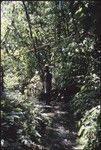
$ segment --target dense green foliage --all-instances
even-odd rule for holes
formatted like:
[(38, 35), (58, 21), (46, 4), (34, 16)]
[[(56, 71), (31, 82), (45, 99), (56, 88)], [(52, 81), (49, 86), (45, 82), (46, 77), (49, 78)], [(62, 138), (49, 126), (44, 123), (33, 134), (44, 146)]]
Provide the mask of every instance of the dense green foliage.
[[(44, 119), (41, 113), (45, 110), (34, 106), (34, 100), (37, 101), (43, 88), (42, 86), (43, 78), (44, 65), (49, 63), (53, 76), (53, 88), (55, 95), (53, 92), (52, 100), (65, 100), (66, 104), (69, 100), (70, 109), (76, 118), (77, 122), (81, 120), (82, 122), (79, 126), (80, 141), (85, 141), (83, 144), (84, 149), (95, 150), (94, 147), (98, 146), (101, 133), (97, 120), (98, 116), (100, 113), (99, 109), (100, 101), (100, 55), (101, 53), (97, 44), (96, 25), (96, 12), (95, 14), (96, 6), (95, 1), (92, 0), (76, 1), (67, 0), (69, 1), (3, 1), (1, 4), (1, 45), (2, 65), (4, 69), (4, 85), (5, 89), (1, 104), (2, 106), (1, 116), (2, 124), (2, 142), (5, 148), (14, 149), (14, 145), (18, 147), (18, 149), (23, 149), (21, 141), (26, 140), (40, 144), (42, 141), (41, 129), (37, 128), (42, 120), (44, 124), (49, 124), (50, 122), (49, 118)], [(17, 137), (10, 137), (9, 134), (14, 126), (14, 135)], [(93, 136), (92, 141), (88, 140)], [(75, 85), (74, 90), (72, 85)]]
[(100, 132), (97, 130), (100, 130), (99, 125), (97, 123), (97, 119), (100, 112), (100, 106), (98, 106), (91, 109), (92, 110), (87, 111), (83, 119), (82, 118), (80, 123), (79, 121), (79, 125), (80, 129), (78, 133), (79, 138), (80, 136), (79, 142), (83, 145), (83, 149), (88, 150), (89, 147), (89, 150), (94, 149), (95, 149), (97, 148), (99, 143), (97, 142), (99, 142), (98, 139), (97, 132)]
[[(1, 116), (1, 123), (2, 121), (1, 128), (2, 126), (1, 135), (2, 139), (1, 140), (1, 144), (2, 148), (10, 150), (13, 149), (25, 149), (25, 145), (29, 144), (30, 145), (35, 145), (35, 143), (40, 144), (41, 144), (41, 139), (44, 134), (44, 126), (49, 125), (50, 123), (50, 118), (42, 116), (42, 112), (44, 112), (44, 109), (41, 107), (37, 107), (35, 106), (35, 102), (31, 101), (27, 100), (29, 99), (22, 98), (22, 96), (17, 93), (8, 93), (8, 95), (2, 99), (1, 103), (2, 107)], [(14, 95), (14, 94), (16, 94), (15, 98)]]

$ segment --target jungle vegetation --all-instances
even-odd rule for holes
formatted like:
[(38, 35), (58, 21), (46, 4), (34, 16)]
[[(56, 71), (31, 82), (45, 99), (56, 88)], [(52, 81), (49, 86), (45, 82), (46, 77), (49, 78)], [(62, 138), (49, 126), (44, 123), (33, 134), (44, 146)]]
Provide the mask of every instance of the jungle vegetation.
[[(67, 150), (64, 148), (54, 148), (54, 146), (48, 147), (44, 142), (46, 127), (52, 127), (52, 117), (48, 117), (44, 102), (48, 100), (43, 97), (43, 85), (44, 67), (47, 63), (50, 67), (50, 71), (52, 74), (52, 89), (50, 106), (56, 103), (61, 103), (61, 107), (66, 105), (66, 110), (72, 117), (69, 123), (71, 124), (73, 117), (77, 135), (76, 143), (82, 147), (81, 150), (99, 150), (101, 145), (101, 131), (100, 96), (101, 92), (100, 89), (101, 45), (101, 14), (100, 16), (101, 8), (101, 2), (92, 0), (68, 0), (66, 1), (2, 1), (1, 4), (1, 65), (3, 68), (3, 88), (1, 92), (1, 149), (4, 150), (44, 150), (43, 146), (47, 146), (49, 150)], [(41, 103), (41, 107), (39, 107), (39, 103)]]

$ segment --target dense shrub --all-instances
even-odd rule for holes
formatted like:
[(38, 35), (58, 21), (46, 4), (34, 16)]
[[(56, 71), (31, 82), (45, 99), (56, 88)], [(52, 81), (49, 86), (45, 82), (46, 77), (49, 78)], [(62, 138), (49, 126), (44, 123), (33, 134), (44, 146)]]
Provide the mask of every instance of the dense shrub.
[[(24, 145), (29, 144), (41, 144), (41, 137), (44, 136), (44, 132), (46, 125), (50, 124), (48, 118), (42, 116), (43, 109), (37, 106), (34, 105), (36, 104), (32, 101), (28, 101), (28, 99), (25, 99), (21, 98), (21, 95), (19, 95), (19, 99), (16, 98), (18, 98), (16, 94), (15, 99), (9, 92), (9, 97), (5, 96), (6, 97), (2, 98), (1, 104), (2, 108), (1, 113), (1, 148), (7, 150), (20, 149), (22, 150)], [(15, 94), (17, 93), (12, 93)]]
[(99, 105), (100, 99), (100, 80), (98, 76), (94, 74), (94, 76), (92, 73), (91, 75), (87, 77), (87, 80), (85, 76), (85, 84), (82, 86), (81, 87), (80, 91), (77, 93), (71, 101), (70, 103), (72, 107), (71, 108), (74, 113), (75, 111), (75, 116), (76, 116), (78, 120), (85, 114), (86, 110), (89, 110), (95, 106)]
[(99, 143), (98, 139), (98, 135), (97, 135), (99, 128), (99, 124), (97, 122), (98, 117), (100, 113), (100, 107), (99, 105), (95, 107), (94, 107), (88, 111), (87, 110), (84, 116), (79, 122), (78, 124), (79, 128), (78, 134), (79, 138), (78, 142), (80, 143), (78, 144), (81, 144), (83, 148), (83, 150), (89, 150), (87, 149), (92, 150), (96, 150), (96, 148), (99, 144), (98, 141)]

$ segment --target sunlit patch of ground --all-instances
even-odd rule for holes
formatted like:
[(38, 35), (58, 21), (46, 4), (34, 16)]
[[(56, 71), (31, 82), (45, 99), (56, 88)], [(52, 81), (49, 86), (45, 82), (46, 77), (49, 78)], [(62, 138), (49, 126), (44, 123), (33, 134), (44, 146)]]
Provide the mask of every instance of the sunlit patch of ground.
[[(60, 107), (64, 105), (65, 104), (53, 102), (51, 106), (50, 104), (51, 111), (49, 112), (45, 111), (42, 115), (47, 117), (47, 116), (51, 118), (52, 120), (51, 126), (50, 127), (48, 126), (47, 125), (46, 130), (44, 138), (44, 145), (49, 148), (49, 150), (82, 150), (82, 148), (80, 149), (80, 147), (77, 147), (76, 142), (77, 135), (75, 130), (74, 123), (73, 119), (72, 114), (69, 114), (68, 109), (64, 111), (64, 108), (66, 107)], [(45, 107), (47, 108), (50, 106), (46, 107), (48, 106)]]

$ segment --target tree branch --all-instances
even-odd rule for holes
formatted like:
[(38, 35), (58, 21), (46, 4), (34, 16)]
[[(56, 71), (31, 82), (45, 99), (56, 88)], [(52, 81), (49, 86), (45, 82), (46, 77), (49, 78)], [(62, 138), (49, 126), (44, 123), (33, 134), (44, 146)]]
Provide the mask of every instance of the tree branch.
[[(36, 48), (33, 36), (31, 22), (30, 17), (28, 13), (27, 8), (25, 2), (26, 1), (22, 1), (26, 15), (26, 16), (28, 23), (30, 35), (32, 41), (32, 45), (34, 50), (36, 52)], [(36, 54), (36, 53), (35, 53), (35, 54)]]

